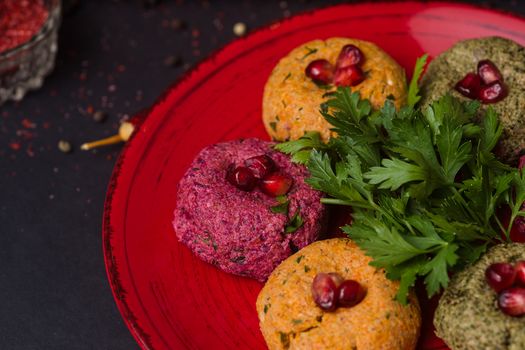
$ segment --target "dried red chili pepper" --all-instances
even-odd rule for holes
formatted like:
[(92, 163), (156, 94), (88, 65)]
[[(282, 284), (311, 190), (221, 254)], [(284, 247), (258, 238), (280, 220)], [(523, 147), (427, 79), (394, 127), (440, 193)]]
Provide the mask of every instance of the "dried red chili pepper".
[(146, 111), (138, 114), (133, 117), (128, 121), (122, 122), (118, 130), (118, 134), (99, 140), (82, 144), (80, 148), (83, 150), (90, 150), (99, 147), (128, 141), (132, 134), (138, 129), (145, 119), (147, 115)]

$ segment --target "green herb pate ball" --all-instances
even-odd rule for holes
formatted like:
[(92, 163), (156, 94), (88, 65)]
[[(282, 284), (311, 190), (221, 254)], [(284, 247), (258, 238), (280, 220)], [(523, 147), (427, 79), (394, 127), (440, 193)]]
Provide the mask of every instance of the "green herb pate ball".
[(490, 288), (485, 278), (485, 271), (490, 264), (505, 262), (513, 264), (520, 260), (525, 260), (525, 244), (514, 243), (510, 244), (501, 244), (492, 248), (476, 263), (454, 275), (439, 302), (434, 319), (437, 335), (443, 339), (452, 350), (474, 350), (485, 349), (514, 350), (525, 349), (525, 317), (514, 317), (506, 315), (499, 309), (497, 304), (498, 294)]
[(463, 100), (471, 100), (454, 89), (455, 84), (464, 78), (467, 73), (476, 72), (479, 61), (489, 59), (496, 65), (502, 74), (504, 83), (508, 88), (508, 96), (499, 102), (491, 104), (482, 104), (483, 110), (492, 106), (498, 114), (504, 130), (497, 152), (505, 162), (512, 164), (517, 160), (520, 151), (525, 148), (525, 48), (511, 40), (499, 37), (486, 37), (461, 41), (435, 58), (428, 66), (427, 70), (421, 81), (422, 98), (420, 106), (424, 106), (448, 93)]

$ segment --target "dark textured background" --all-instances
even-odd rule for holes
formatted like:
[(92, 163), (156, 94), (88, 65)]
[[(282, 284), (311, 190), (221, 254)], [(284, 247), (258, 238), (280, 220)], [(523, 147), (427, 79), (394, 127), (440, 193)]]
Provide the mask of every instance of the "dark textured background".
[[(0, 349), (134, 349), (138, 348), (119, 315), (106, 278), (101, 245), (101, 218), (106, 187), (120, 147), (111, 147), (94, 152), (82, 152), (77, 149), (82, 142), (114, 133), (120, 120), (150, 105), (161, 92), (193, 65), (234, 38), (233, 23), (243, 22), (253, 29), (298, 12), (341, 2), (337, 1), (170, 1), (127, 1), (81, 1), (66, 13), (60, 33), (59, 50), (56, 69), (39, 91), (31, 93), (20, 103), (0, 106), (0, 303)], [(480, 4), (525, 16), (525, 1), (493, 1)], [(70, 154), (61, 153), (56, 146), (60, 139), (72, 142), (74, 149)], [(100, 109), (109, 115), (105, 123), (96, 123), (91, 115)], [(187, 25), (180, 28), (179, 19)]]

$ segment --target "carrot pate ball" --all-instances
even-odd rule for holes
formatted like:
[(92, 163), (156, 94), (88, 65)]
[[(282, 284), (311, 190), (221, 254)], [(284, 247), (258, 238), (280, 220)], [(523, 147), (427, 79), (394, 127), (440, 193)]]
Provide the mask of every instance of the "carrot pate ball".
[(364, 80), (350, 89), (360, 92), (361, 98), (370, 100), (373, 107), (377, 109), (381, 108), (387, 99), (391, 99), (398, 109), (405, 104), (407, 94), (405, 73), (402, 67), (390, 56), (375, 44), (361, 40), (345, 38), (332, 38), (325, 40), (316, 40), (308, 42), (292, 50), (286, 57), (282, 58), (273, 70), (265, 86), (263, 100), (263, 121), (268, 134), (275, 140), (299, 139), (306, 131), (319, 131), (324, 141), (329, 140), (331, 126), (322, 116), (319, 111), (321, 104), (326, 101), (328, 92), (335, 90), (335, 86), (320, 86), (304, 74), (306, 67), (315, 60), (324, 59), (335, 65), (340, 52), (343, 47), (350, 44), (355, 45), (361, 52), (364, 60), (360, 66), (364, 74)]
[[(409, 297), (409, 304), (405, 306), (396, 301), (395, 297), (400, 283), (386, 279), (384, 272), (369, 265), (371, 259), (364, 254), (353, 241), (345, 238), (336, 238), (316, 242), (304, 248), (281, 263), (270, 276), (258, 297), (256, 305), (262, 333), (270, 350), (279, 349), (348, 349), (367, 350), (382, 349), (402, 350), (415, 349), (420, 331), (421, 319), (419, 304), (415, 294), (411, 293)], [(312, 296), (312, 283), (317, 273), (338, 273), (344, 279), (351, 279), (360, 283), (366, 290), (366, 295), (360, 303), (350, 308), (339, 307), (334, 311), (326, 312), (317, 306)]]

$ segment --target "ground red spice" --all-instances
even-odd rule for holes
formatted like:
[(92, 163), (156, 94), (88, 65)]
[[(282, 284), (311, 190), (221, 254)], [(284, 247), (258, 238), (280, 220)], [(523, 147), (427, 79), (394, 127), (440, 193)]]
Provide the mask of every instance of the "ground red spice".
[(21, 148), (21, 146), (19, 142), (13, 142), (9, 143), (9, 146), (12, 150), (17, 151)]
[(23, 118), (21, 123), (23, 127), (28, 129), (32, 129), (36, 128), (36, 124), (32, 121), (27, 118)]
[(0, 53), (18, 46), (30, 40), (41, 28), (47, 19), (49, 14), (47, 9), (45, 8), (43, 0), (0, 0)]

